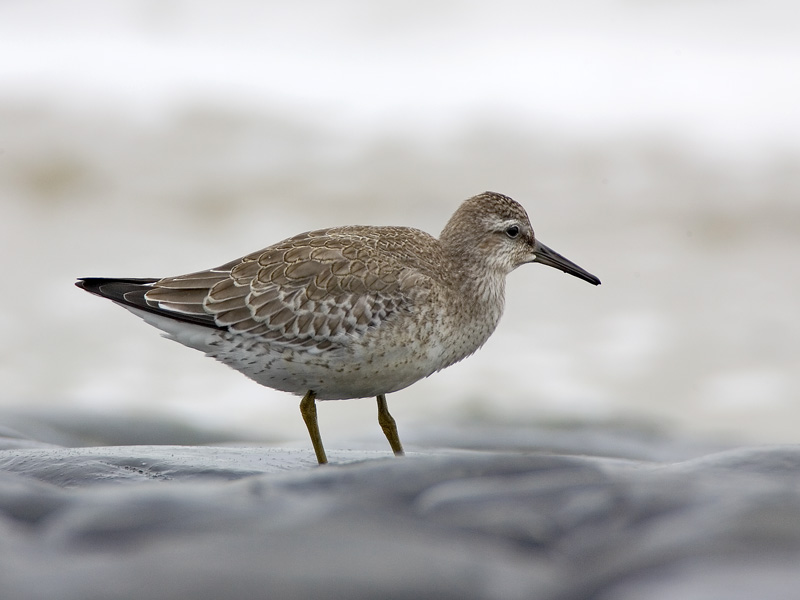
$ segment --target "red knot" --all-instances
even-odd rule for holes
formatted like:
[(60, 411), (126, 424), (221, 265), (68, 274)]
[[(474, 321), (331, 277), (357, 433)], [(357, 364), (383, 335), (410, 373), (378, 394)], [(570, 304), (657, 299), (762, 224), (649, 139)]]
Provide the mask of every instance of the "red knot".
[(159, 279), (81, 278), (76, 286), (119, 304), (180, 343), (204, 352), (265, 386), (303, 396), (300, 406), (319, 464), (327, 462), (316, 418), (316, 401), (377, 397), (378, 419), (395, 455), (403, 454), (394, 419), (388, 411), (385, 395), (406, 387), (471, 355), (485, 343), (496, 327), (504, 309), (505, 276), (520, 265), (536, 262), (556, 268), (598, 286), (601, 280), (536, 240), (524, 207), (505, 195), (487, 192), (466, 200), (449, 220), (438, 239), (422, 231), (405, 227), (347, 226), (306, 232), (210, 270)]

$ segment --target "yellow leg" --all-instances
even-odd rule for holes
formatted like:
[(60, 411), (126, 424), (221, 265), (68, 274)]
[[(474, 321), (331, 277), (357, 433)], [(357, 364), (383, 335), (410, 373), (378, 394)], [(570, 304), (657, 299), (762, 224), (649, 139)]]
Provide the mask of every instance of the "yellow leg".
[(396, 423), (394, 419), (389, 412), (385, 396), (386, 395), (382, 394), (377, 396), (378, 410), (378, 420), (387, 439), (395, 455), (400, 456), (405, 455), (397, 432)]
[(317, 420), (317, 415), (315, 402), (316, 394), (310, 389), (303, 398), (300, 404), (300, 408), (303, 419), (307, 427), (318, 462), (320, 465), (328, 463), (319, 430)]

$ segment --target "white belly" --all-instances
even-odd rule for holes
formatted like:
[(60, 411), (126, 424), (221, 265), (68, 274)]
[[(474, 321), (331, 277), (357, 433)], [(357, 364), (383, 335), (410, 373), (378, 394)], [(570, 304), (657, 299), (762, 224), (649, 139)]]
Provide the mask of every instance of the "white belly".
[(442, 323), (439, 316), (430, 315), (426, 318), (404, 320), (402, 328), (374, 330), (348, 343), (321, 350), (314, 347), (286, 347), (252, 336), (183, 322), (125, 306), (129, 310), (163, 332), (169, 338), (196, 349), (244, 374), (258, 383), (271, 388), (302, 396), (312, 389), (320, 400), (360, 398), (387, 394), (404, 388), (425, 377), (470, 355), (482, 345), (492, 332), (499, 318), (499, 312), (488, 319), (469, 321), (465, 323)]

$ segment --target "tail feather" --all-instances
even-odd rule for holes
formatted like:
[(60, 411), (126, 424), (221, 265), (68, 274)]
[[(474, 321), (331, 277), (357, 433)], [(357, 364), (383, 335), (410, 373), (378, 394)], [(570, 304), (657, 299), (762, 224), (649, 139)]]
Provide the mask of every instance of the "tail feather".
[(117, 304), (147, 312), (176, 321), (181, 321), (212, 328), (219, 328), (212, 314), (192, 314), (162, 308), (157, 304), (148, 301), (145, 295), (152, 288), (152, 284), (160, 280), (145, 278), (110, 278), (88, 277), (79, 279), (75, 285), (80, 288), (95, 295), (111, 300)]

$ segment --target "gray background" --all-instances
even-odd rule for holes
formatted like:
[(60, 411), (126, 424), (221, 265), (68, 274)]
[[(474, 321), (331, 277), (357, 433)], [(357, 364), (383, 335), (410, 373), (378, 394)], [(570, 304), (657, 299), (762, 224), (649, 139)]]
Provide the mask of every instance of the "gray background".
[[(184, 348), (168, 342), (131, 316), (72, 287), (75, 276), (163, 276), (211, 267), (304, 230), (347, 223), (412, 225), (436, 234), (462, 199), (488, 189), (510, 194), (526, 207), (540, 239), (604, 280), (599, 289), (540, 266), (524, 267), (510, 276), (505, 317), (493, 338), (477, 355), (388, 399), (403, 434), (419, 422), (448, 423), (456, 413), (476, 420), (527, 422), (554, 420), (642, 421), (698, 435), (756, 441), (799, 441), (800, 341), (800, 111), (798, 11), (794, 2), (595, 3), (591, 2), (267, 3), (263, 2), (69, 2), (2, 3), (0, 9), (0, 247), (3, 257), (0, 378), (4, 408), (22, 410), (162, 415), (200, 426), (224, 427), (257, 438), (305, 442), (295, 398), (264, 389)], [(359, 438), (380, 442), (371, 403), (355, 402), (322, 405), (323, 432), (332, 443)]]

